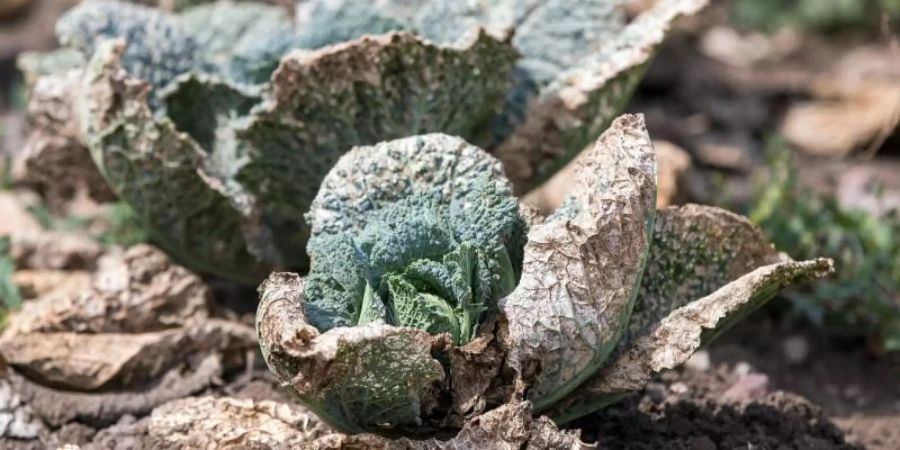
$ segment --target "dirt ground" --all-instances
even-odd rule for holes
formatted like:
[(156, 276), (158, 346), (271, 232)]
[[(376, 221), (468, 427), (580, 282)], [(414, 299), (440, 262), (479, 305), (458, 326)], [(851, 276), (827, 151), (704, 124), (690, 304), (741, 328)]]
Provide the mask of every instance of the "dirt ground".
[[(892, 358), (876, 358), (866, 352), (858, 339), (837, 338), (798, 323), (780, 322), (764, 311), (749, 318), (681, 370), (664, 374), (642, 392), (572, 425), (584, 429), (584, 437), (597, 440), (602, 448), (687, 449), (732, 449), (741, 448), (780, 449), (842, 449), (847, 448), (896, 449), (900, 441), (900, 367)], [(805, 351), (797, 352), (798, 342), (806, 343)]]

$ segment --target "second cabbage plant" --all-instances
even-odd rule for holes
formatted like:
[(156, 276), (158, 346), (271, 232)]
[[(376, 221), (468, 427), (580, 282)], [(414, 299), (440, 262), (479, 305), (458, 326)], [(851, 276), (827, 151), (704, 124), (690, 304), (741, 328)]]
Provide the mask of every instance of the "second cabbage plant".
[[(293, 16), (280, 7), (246, 2), (214, 1), (172, 12), (107, 0), (84, 1), (60, 20), (55, 29), (64, 49), (20, 61), (34, 87), (34, 110), (50, 111), (51, 121), (43, 132), (66, 136), (61, 153), (73, 151), (73, 140), (85, 145), (113, 192), (130, 205), (151, 231), (153, 240), (188, 267), (251, 283), (261, 280), (272, 268), (308, 269), (306, 244), (311, 232), (303, 218), (325, 174), (349, 148), (435, 131), (460, 136), (500, 157), (517, 194), (534, 187), (590, 144), (621, 110), (673, 20), (702, 8), (706, 0), (662, 0), (629, 19), (624, 0), (506, 0), (502, 1), (382, 0), (371, 2), (312, 0), (299, 1)], [(115, 72), (115, 83), (107, 83), (99, 74)], [(60, 140), (43, 139), (45, 148)], [(61, 107), (73, 110), (63, 119)]]

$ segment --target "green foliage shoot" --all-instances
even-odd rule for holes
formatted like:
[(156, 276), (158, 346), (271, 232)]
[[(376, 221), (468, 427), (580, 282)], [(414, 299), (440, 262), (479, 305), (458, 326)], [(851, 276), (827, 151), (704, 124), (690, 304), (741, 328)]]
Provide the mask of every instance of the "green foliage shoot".
[(817, 281), (807, 289), (789, 291), (785, 294), (802, 314), (817, 324), (851, 328), (865, 334), (871, 333), (881, 340), (885, 348), (892, 351), (900, 350), (900, 220), (896, 210), (882, 217), (843, 206), (833, 196), (819, 194), (798, 186), (794, 176), (796, 169), (790, 152), (780, 141), (774, 141), (770, 151), (770, 177), (757, 193), (750, 216), (751, 220), (761, 225), (778, 249), (798, 258), (807, 258), (813, 255), (824, 255), (835, 259), (837, 276)]
[(520, 254), (522, 224), (516, 199), (487, 178), (482, 178), (471, 196), (448, 205), (440, 203), (436, 194), (429, 192), (414, 194), (374, 214), (360, 234), (345, 233), (317, 237), (310, 242), (312, 266), (305, 288), (307, 314), (311, 322), (323, 331), (334, 327), (359, 325), (378, 320), (395, 325), (423, 329), (433, 334), (448, 333), (457, 345), (470, 341), (485, 312), (497, 309), (496, 301), (514, 290), (521, 261), (513, 261), (510, 255)]
[(877, 27), (884, 16), (893, 21), (900, 19), (900, 0), (734, 0), (732, 4), (732, 16), (736, 23), (746, 26), (771, 31), (787, 26), (808, 29), (832, 30), (844, 28)]
[(5, 315), (4, 311), (10, 309), (20, 306), (22, 302), (22, 297), (17, 285), (12, 281), (12, 276), (15, 269), (14, 262), (9, 254), (9, 237), (0, 237), (0, 316)]
[(38, 204), (29, 207), (29, 212), (36, 219), (43, 229), (50, 231), (73, 232), (86, 232), (102, 244), (108, 246), (116, 245), (126, 247), (151, 240), (149, 234), (129, 205), (123, 202), (117, 202), (106, 206), (106, 210), (98, 217), (87, 217), (75, 215), (62, 216), (55, 214), (44, 205)]

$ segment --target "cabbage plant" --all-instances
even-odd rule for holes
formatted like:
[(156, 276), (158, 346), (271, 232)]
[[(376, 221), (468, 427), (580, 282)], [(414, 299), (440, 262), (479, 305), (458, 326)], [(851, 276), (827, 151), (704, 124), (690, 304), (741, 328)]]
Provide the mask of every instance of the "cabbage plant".
[(661, 0), (633, 17), (626, 12), (625, 0), (564, 1), (560, 0), (376, 0), (368, 3), (343, 0), (307, 0), (299, 2), (293, 15), (283, 8), (247, 2), (219, 1), (169, 12), (132, 4), (99, 0), (83, 2), (60, 19), (55, 31), (64, 48), (48, 55), (26, 57), (21, 64), (33, 79), (73, 70), (80, 72), (80, 86), (71, 93), (82, 140), (114, 192), (134, 209), (152, 232), (154, 240), (188, 267), (244, 281), (258, 281), (275, 266), (305, 270), (309, 263), (304, 249), (311, 231), (303, 219), (326, 173), (350, 147), (438, 131), (459, 136), (485, 147), (503, 161), (515, 192), (523, 192), (540, 183), (594, 140), (622, 108), (673, 20), (702, 8), (706, 0)]
[(517, 202), (499, 160), (461, 139), (441, 134), (428, 134), (358, 147), (345, 154), (327, 174), (306, 218), (310, 227), (310, 274), (273, 273), (260, 289), (257, 329), (264, 358), (277, 379), (321, 418), (342, 432), (416, 435), (440, 433), (461, 427), (469, 419), (503, 405), (529, 401), (534, 412), (564, 422), (591, 412), (644, 385), (654, 373), (679, 365), (701, 346), (774, 296), (783, 286), (830, 273), (831, 260), (822, 259), (798, 262), (776, 251), (747, 219), (719, 209), (693, 205), (655, 210), (656, 158), (642, 116), (621, 116), (576, 162), (574, 189), (556, 212), (544, 218)]

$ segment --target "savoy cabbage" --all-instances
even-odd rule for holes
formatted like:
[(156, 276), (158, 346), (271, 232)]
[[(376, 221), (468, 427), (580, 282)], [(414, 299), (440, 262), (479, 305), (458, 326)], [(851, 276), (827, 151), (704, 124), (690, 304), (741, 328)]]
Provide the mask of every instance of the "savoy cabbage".
[(430, 134), (352, 149), (327, 174), (306, 218), (312, 231), (308, 246), (313, 268), (307, 276), (275, 272), (261, 287), (257, 326), (262, 352), (271, 370), (304, 404), (337, 429), (350, 433), (423, 434), (458, 428), (470, 419), (495, 408), (528, 400), (533, 411), (563, 422), (585, 415), (643, 386), (654, 373), (676, 366), (788, 284), (826, 275), (832, 270), (830, 260), (795, 261), (777, 252), (748, 220), (716, 208), (693, 205), (655, 210), (656, 159), (641, 116), (622, 116), (576, 161), (575, 187), (560, 212), (542, 218), (514, 200), (499, 161), (486, 152), (450, 135)]
[[(292, 15), (287, 8), (250, 2), (213, 1), (171, 12), (112, 0), (83, 1), (56, 24), (57, 35), (64, 48), (42, 55), (28, 55), (21, 64), (34, 91), (50, 85), (66, 87), (52, 101), (74, 111), (71, 120), (41, 128), (40, 133), (67, 136), (67, 146), (56, 153), (71, 152), (83, 145), (114, 192), (138, 214), (158, 244), (190, 268), (255, 283), (273, 268), (309, 269), (305, 245), (313, 231), (303, 219), (325, 175), (342, 155), (354, 147), (435, 131), (459, 136), (487, 148), (502, 161), (515, 193), (522, 193), (543, 181), (597, 137), (623, 107), (673, 20), (698, 10), (706, 0), (662, 0), (629, 20), (624, 0), (559, 1), (555, 0), (452, 1), (448, 0), (378, 0), (371, 2), (316, 0), (299, 1)], [(40, 83), (41, 78), (57, 79), (57, 83)], [(32, 95), (37, 102), (50, 96)]]

